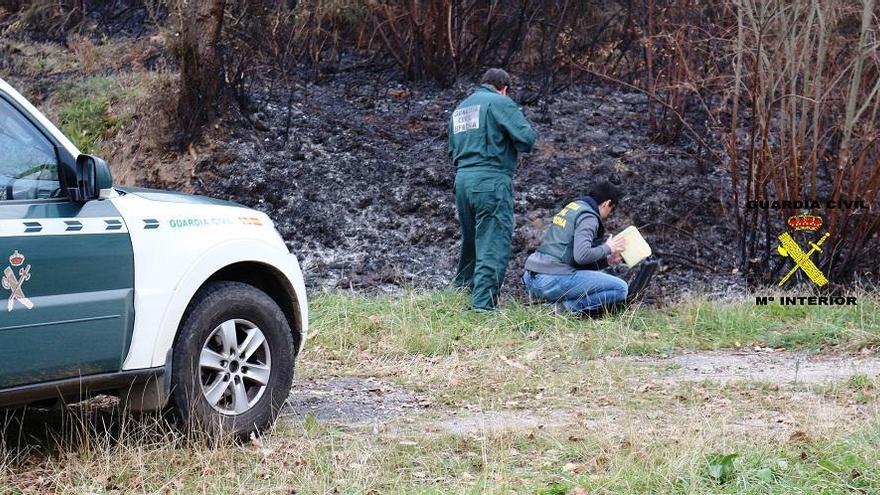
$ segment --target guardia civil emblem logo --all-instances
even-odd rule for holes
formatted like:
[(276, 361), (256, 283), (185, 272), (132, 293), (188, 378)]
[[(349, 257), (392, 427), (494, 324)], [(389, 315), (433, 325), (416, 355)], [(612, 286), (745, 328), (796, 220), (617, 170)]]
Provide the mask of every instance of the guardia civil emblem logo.
[[(831, 234), (827, 231), (817, 242), (809, 241), (810, 249), (806, 253), (787, 231), (778, 236), (780, 244), (776, 249), (781, 256), (791, 258), (795, 265), (779, 281), (777, 285), (781, 287), (799, 270), (803, 271), (812, 282), (821, 287), (828, 283), (828, 279), (810, 258), (817, 252), (822, 252), (821, 247)], [(787, 222), (789, 227), (794, 231), (809, 234), (817, 232), (821, 227), (823, 222), (821, 217), (804, 212), (798, 215), (790, 217)]]
[(1, 282), (3, 289), (10, 291), (7, 307), (9, 312), (13, 311), (16, 301), (29, 310), (35, 306), (25, 295), (23, 288), (24, 283), (28, 281), (31, 277), (30, 270), (32, 269), (30, 264), (23, 266), (25, 262), (25, 256), (15, 250), (9, 258), (9, 265), (4, 270)]

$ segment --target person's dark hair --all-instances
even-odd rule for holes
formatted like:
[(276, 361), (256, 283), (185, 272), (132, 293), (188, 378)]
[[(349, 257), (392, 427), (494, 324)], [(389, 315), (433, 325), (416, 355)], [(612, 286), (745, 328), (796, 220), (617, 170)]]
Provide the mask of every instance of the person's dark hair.
[(605, 181), (593, 185), (589, 192), (589, 196), (595, 200), (597, 204), (601, 204), (607, 200), (611, 200), (613, 206), (618, 207), (623, 196), (622, 190), (609, 182)]
[(505, 87), (510, 87), (511, 79), (509, 74), (505, 70), (498, 68), (490, 68), (483, 75), (480, 82), (482, 84), (490, 84), (498, 90), (500, 90)]

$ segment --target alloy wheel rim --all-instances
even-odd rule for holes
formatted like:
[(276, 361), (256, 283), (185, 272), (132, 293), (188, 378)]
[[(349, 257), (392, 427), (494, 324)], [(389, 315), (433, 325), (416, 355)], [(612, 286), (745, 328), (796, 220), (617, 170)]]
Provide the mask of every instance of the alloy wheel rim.
[(201, 388), (204, 397), (214, 410), (226, 415), (239, 415), (251, 409), (262, 397), (268, 385), (271, 372), (271, 357), (269, 345), (262, 331), (252, 322), (241, 319), (230, 319), (217, 326), (208, 337), (202, 347), (199, 359), (199, 376)]

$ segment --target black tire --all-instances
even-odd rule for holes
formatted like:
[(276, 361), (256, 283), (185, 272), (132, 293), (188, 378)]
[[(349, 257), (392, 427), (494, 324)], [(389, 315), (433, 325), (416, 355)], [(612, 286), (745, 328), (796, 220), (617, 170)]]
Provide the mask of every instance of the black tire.
[[(237, 282), (216, 282), (203, 287), (192, 300), (185, 313), (173, 347), (171, 389), (171, 408), (186, 429), (194, 427), (212, 434), (227, 433), (241, 439), (262, 431), (271, 425), (289, 394), (294, 373), (295, 353), (292, 332), (281, 309), (267, 294), (252, 286)], [(199, 361), (204, 346), (217, 328), (228, 320), (246, 320), (257, 326), (265, 338), (271, 357), (268, 380), (258, 401), (241, 414), (225, 414), (215, 409), (207, 400), (202, 384), (204, 377)]]

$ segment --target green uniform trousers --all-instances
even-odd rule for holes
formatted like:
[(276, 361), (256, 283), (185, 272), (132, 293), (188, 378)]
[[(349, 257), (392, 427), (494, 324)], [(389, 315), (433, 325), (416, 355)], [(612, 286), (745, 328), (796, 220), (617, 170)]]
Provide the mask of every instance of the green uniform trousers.
[(511, 253), (511, 245), (514, 221), (513, 199), (511, 178), (504, 174), (480, 171), (459, 171), (455, 180), (455, 198), (462, 235), (460, 258), (456, 277), (453, 282), (455, 286), (472, 290), (472, 306), (477, 309), (495, 309)]

